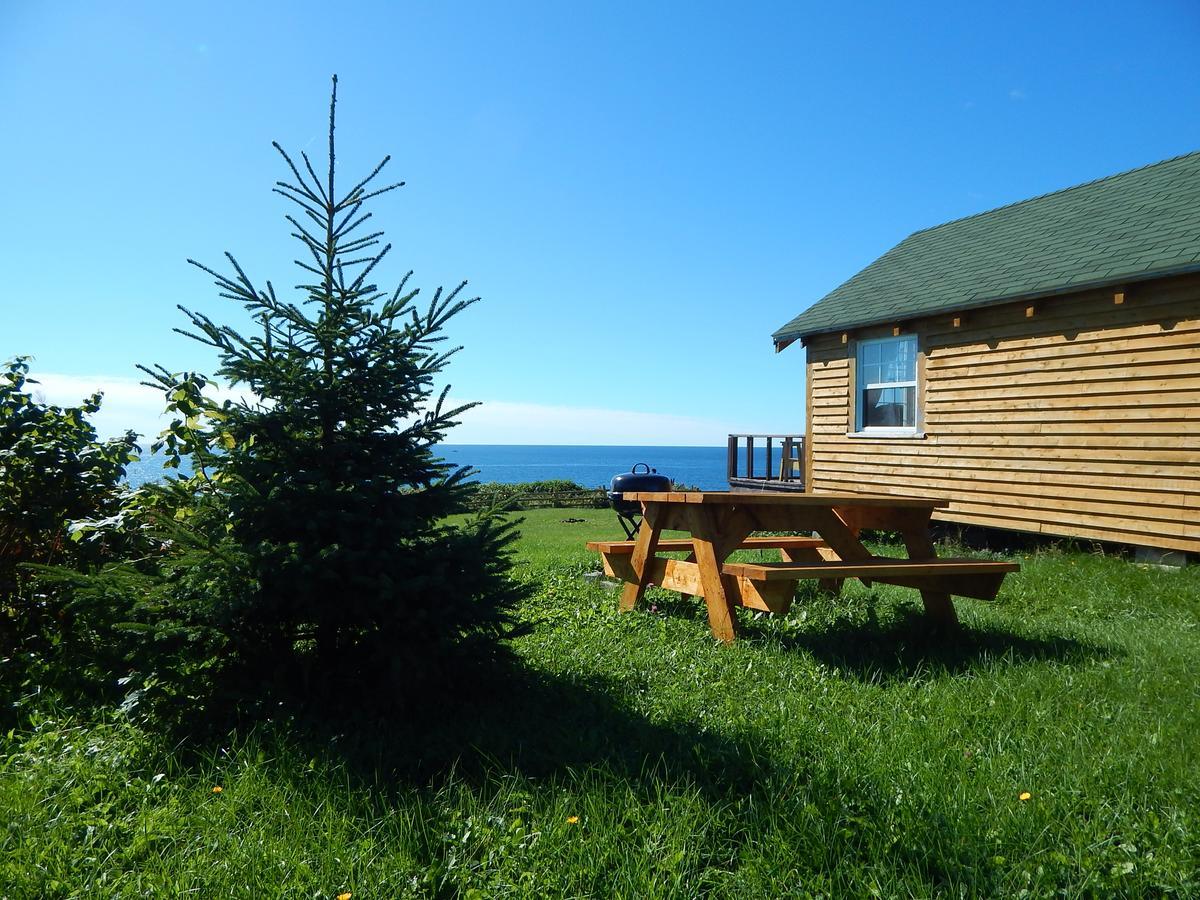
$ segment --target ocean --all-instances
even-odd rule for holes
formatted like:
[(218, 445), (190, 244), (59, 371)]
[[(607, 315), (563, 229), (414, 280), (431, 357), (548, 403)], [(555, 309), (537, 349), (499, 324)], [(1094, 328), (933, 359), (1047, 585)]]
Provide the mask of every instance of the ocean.
[(727, 490), (725, 447), (564, 446), (522, 445), (447, 445), (442, 446), (444, 460), (453, 464), (468, 465), (479, 470), (476, 480), (506, 483), (515, 483), (554, 479), (569, 480), (586, 487), (608, 486), (613, 476), (628, 471), (637, 463), (644, 463), (679, 483), (707, 490)]
[[(726, 447), (604, 446), (497, 445), (466, 445), (444, 444), (440, 446), (441, 456), (451, 464), (466, 465), (479, 470), (473, 479), (487, 482), (516, 483), (555, 479), (570, 480), (588, 488), (608, 485), (614, 475), (629, 471), (634, 464), (643, 462), (679, 483), (707, 490), (726, 490)], [(160, 460), (147, 454), (142, 460), (129, 466), (127, 480), (134, 486), (160, 478), (163, 473)], [(763, 465), (760, 449), (759, 467)]]

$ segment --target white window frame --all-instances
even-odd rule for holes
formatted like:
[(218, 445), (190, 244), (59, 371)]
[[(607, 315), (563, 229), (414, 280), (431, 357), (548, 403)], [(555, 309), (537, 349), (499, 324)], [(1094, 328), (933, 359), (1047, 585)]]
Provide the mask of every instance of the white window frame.
[[(854, 383), (851, 388), (854, 392), (854, 409), (855, 413), (854, 436), (886, 437), (924, 437), (919, 428), (921, 399), (918, 388), (919, 380), (918, 376), (920, 347), (915, 334), (906, 334), (859, 341), (855, 344), (855, 360)], [(903, 341), (911, 342), (913, 349), (913, 380), (907, 381), (872, 383), (862, 384), (859, 379), (864, 367), (862, 361), (864, 348), (870, 346)], [(914, 425), (905, 427), (889, 427), (871, 426), (863, 427), (863, 394), (866, 389), (913, 388), (914, 396)]]

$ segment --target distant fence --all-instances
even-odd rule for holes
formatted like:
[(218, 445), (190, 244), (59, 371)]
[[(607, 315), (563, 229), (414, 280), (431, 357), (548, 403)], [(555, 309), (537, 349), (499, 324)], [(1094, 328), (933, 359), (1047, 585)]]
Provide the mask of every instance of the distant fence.
[(545, 508), (606, 508), (608, 504), (606, 493), (602, 488), (592, 489), (523, 492), (519, 490), (504, 490), (504, 486), (488, 485), (488, 490), (481, 489), (474, 492), (468, 504), (471, 509), (482, 509), (495, 504), (507, 509), (522, 510)]

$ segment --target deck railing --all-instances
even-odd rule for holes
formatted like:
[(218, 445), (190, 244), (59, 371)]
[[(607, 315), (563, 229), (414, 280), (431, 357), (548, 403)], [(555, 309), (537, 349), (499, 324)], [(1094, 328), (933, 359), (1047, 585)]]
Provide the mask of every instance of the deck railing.
[(804, 478), (803, 463), (804, 435), (786, 434), (729, 434), (728, 439), (727, 470), (730, 483), (750, 481), (755, 482), (778, 482), (781, 487), (795, 488), (803, 485)]

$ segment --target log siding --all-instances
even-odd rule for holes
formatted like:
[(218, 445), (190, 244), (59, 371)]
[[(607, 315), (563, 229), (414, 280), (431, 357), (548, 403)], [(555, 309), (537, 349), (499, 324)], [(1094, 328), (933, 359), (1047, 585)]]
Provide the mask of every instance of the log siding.
[[(1192, 275), (1116, 287), (931, 317), (843, 334), (814, 335), (807, 339), (807, 418), (808, 490), (820, 493), (859, 493), (945, 497), (951, 505), (934, 516), (946, 521), (1200, 553), (1200, 277)], [(854, 426), (853, 363), (857, 341), (890, 335), (897, 325), (918, 336), (920, 438), (850, 436)]]

